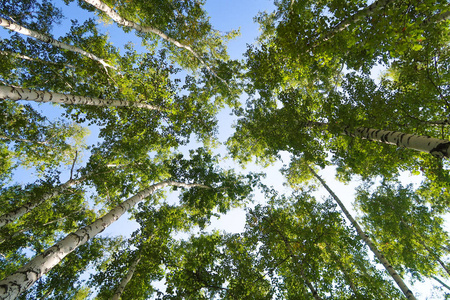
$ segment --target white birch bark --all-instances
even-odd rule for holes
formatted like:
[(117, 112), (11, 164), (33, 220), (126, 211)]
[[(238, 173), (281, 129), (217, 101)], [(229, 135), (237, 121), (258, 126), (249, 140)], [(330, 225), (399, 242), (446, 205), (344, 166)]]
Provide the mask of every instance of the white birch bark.
[(344, 205), (337, 196), (328, 186), (325, 182), (312, 168), (308, 166), (313, 175), (317, 178), (324, 187), (336, 202), (344, 213), (347, 218), (355, 228), (357, 232), (360, 237), (366, 244), (382, 264), (397, 284), (401, 291), (403, 292), (407, 299), (416, 299), (412, 292), (406, 285), (402, 279), (384, 256), (376, 247), (367, 234), (364, 233), (359, 224), (351, 215)]
[(36, 282), (41, 277), (48, 272), (64, 258), (78, 247), (86, 243), (89, 239), (94, 237), (103, 231), (131, 208), (152, 194), (157, 190), (169, 186), (174, 186), (188, 188), (195, 187), (210, 188), (200, 184), (188, 184), (171, 181), (164, 181), (159, 183), (155, 184), (131, 197), (111, 210), (105, 215), (92, 223), (68, 235), (60, 241), (42, 253), (36, 256), (28, 263), (6, 278), (0, 281), (0, 300), (12, 300)]
[(0, 86), (0, 99), (8, 99), (16, 101), (21, 100), (40, 102), (48, 102), (72, 105), (86, 105), (97, 106), (120, 107), (134, 107), (152, 110), (163, 111), (160, 107), (144, 103), (125, 101), (127, 100), (120, 100), (104, 99), (63, 94), (29, 89), (9, 86)]
[(147, 33), (152, 33), (157, 35), (180, 48), (186, 49), (190, 52), (198, 59), (204, 64), (204, 62), (196, 52), (189, 46), (185, 45), (170, 37), (161, 31), (155, 28), (147, 26), (142, 26), (126, 19), (121, 17), (121, 16), (106, 4), (99, 0), (83, 0), (87, 3), (92, 5), (105, 13), (112, 19), (117, 23), (125, 27), (129, 27), (134, 29), (140, 32)]
[(15, 221), (15, 220), (19, 218), (41, 204), (55, 196), (56, 196), (68, 188), (85, 180), (86, 180), (87, 176), (84, 176), (77, 179), (71, 179), (64, 183), (54, 188), (51, 192), (43, 194), (40, 198), (32, 202), (27, 203), (16, 209), (0, 216), (0, 228)]
[(367, 128), (360, 128), (355, 129), (345, 128), (343, 132), (345, 135), (357, 137), (382, 143), (395, 145), (406, 148), (429, 153), (436, 157), (443, 158), (443, 157), (450, 158), (450, 141), (446, 140), (438, 139), (427, 136), (422, 136), (393, 131), (382, 130)]
[[(345, 135), (351, 136), (387, 144), (395, 145), (401, 147), (429, 153), (438, 158), (450, 158), (450, 141), (441, 139), (434, 138), (427, 136), (414, 135), (396, 131), (391, 131), (360, 127), (353, 129), (349, 127), (343, 127), (342, 134)], [(307, 122), (303, 123), (296, 123), (304, 127), (319, 128), (328, 130), (330, 126), (326, 123), (320, 122)]]
[(218, 76), (205, 62), (197, 52), (196, 52), (188, 45), (183, 44), (176, 40), (170, 37), (159, 29), (148, 26), (142, 26), (138, 24), (128, 20), (122, 17), (115, 11), (102, 1), (98, 0), (82, 0), (87, 3), (92, 5), (106, 14), (117, 23), (125, 27), (129, 27), (134, 29), (140, 32), (147, 33), (152, 33), (157, 35), (163, 39), (171, 43), (180, 48), (184, 49), (188, 51), (196, 58), (200, 61), (203, 66), (207, 68), (209, 72), (228, 86), (225, 80)]
[(137, 266), (139, 263), (141, 259), (140, 255), (136, 260), (133, 261), (128, 270), (126, 277), (122, 278), (111, 300), (120, 300), (121, 298), (121, 296), (126, 286), (133, 276)]
[(104, 67), (113, 68), (111, 69), (118, 70), (113, 66), (109, 65), (106, 61), (100, 58), (93, 54), (83, 50), (75, 46), (63, 43), (56, 40), (51, 37), (29, 29), (23, 27), (9, 20), (0, 17), (0, 26), (27, 36), (29, 36), (47, 43), (60, 48), (74, 52), (79, 53), (87, 57), (100, 63)]

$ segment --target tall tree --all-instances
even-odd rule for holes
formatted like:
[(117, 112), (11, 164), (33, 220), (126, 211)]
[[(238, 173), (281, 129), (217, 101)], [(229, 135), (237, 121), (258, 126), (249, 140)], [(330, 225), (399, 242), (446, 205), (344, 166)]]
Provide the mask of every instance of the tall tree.
[[(190, 210), (203, 217), (205, 222), (212, 215), (212, 211), (216, 206), (219, 211), (227, 211), (231, 205), (236, 205), (241, 199), (246, 197), (252, 184), (253, 177), (248, 178), (248, 182), (239, 182), (240, 178), (234, 175), (214, 169), (212, 158), (200, 149), (198, 153), (193, 153), (190, 161), (175, 158), (171, 164), (170, 171), (173, 178), (186, 181), (197, 180), (204, 183), (187, 183), (176, 181), (166, 180), (149, 186), (117, 206), (91, 224), (80, 229), (70, 234), (41, 254), (37, 255), (28, 263), (1, 281), (2, 290), (0, 295), (4, 299), (12, 299), (27, 289), (37, 280), (49, 271), (66, 256), (93, 237), (104, 230), (126, 212), (158, 190), (168, 186), (187, 188), (193, 188), (208, 189), (208, 193), (195, 193), (189, 192), (182, 195), (181, 201), (186, 203)], [(217, 185), (224, 189), (223, 194), (229, 196), (228, 200), (225, 196), (217, 197)]]
[(322, 178), (310, 167), (309, 168), (313, 174), (320, 182), (333, 198), (339, 206), (344, 213), (346, 217), (351, 223), (355, 228), (358, 234), (363, 241), (368, 245), (370, 249), (381, 263), (382, 263), (386, 270), (391, 276), (408, 299), (416, 299), (413, 294), (411, 290), (405, 284), (402, 279), (385, 257), (376, 247), (367, 234), (364, 233), (359, 224), (351, 215), (340, 199), (337, 196), (328, 186)]
[(14, 273), (10, 275), (0, 282), (2, 288), (1, 295), (2, 299), (13, 299), (28, 288), (38, 279), (49, 271), (65, 257), (78, 247), (87, 242), (90, 238), (95, 236), (104, 230), (121, 216), (128, 210), (141, 201), (150, 195), (156, 190), (168, 186), (193, 187), (201, 186), (198, 184), (187, 184), (171, 181), (167, 181), (152, 185), (147, 189), (136, 195), (126, 200), (124, 203), (112, 210), (107, 214), (90, 225), (82, 228), (71, 234), (47, 250), (42, 254), (35, 257), (27, 264)]
[[(296, 192), (288, 197), (271, 192), (265, 194), (270, 200), (267, 206), (258, 206), (248, 214), (246, 236), (261, 243), (258, 254), (268, 273), (281, 298), (302, 297), (326, 298), (331, 294), (333, 298), (340, 299), (353, 298), (362, 299), (368, 296), (375, 299), (394, 298), (401, 298), (401, 294), (369, 263), (367, 253), (361, 240), (354, 238), (353, 230), (347, 227), (331, 201), (319, 202), (309, 195), (310, 190), (306, 190)], [(344, 266), (334, 257), (335, 252), (339, 253), (340, 258), (346, 262)]]
[(116, 68), (107, 63), (102, 59), (96, 56), (77, 47), (60, 42), (48, 36), (41, 34), (40, 33), (23, 27), (15, 23), (4, 18), (0, 17), (0, 26), (5, 27), (3, 28), (9, 29), (22, 34), (33, 37), (42, 41), (61, 48), (71, 51), (79, 53), (83, 55), (100, 63), (103, 67), (107, 68), (106, 67), (115, 69)]
[(0, 86), (0, 99), (19, 100), (23, 100), (39, 102), (48, 102), (66, 104), (84, 105), (107, 106), (114, 106), (121, 107), (119, 106), (133, 107), (161, 111), (161, 109), (150, 104), (117, 100), (102, 99), (96, 98), (78, 96), (47, 92), (18, 88), (10, 86)]

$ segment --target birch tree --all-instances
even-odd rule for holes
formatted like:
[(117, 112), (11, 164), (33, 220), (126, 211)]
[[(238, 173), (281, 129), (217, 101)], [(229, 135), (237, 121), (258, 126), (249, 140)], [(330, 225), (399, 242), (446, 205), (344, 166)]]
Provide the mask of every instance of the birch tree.
[(377, 249), (375, 245), (369, 237), (361, 228), (359, 224), (351, 215), (340, 199), (336, 195), (328, 186), (320, 176), (310, 167), (309, 168), (310, 170), (317, 179), (333, 198), (339, 206), (344, 213), (346, 217), (351, 223), (355, 228), (357, 232), (360, 237), (367, 245), (381, 263), (382, 263), (386, 270), (391, 276), (407, 298), (410, 299), (416, 299), (414, 295), (410, 289), (406, 285), (403, 280), (399, 275), (381, 252)]
[(126, 101), (122, 100), (114, 100), (85, 97), (73, 95), (67, 95), (56, 93), (26, 89), (9, 86), (0, 86), (0, 99), (7, 99), (15, 101), (19, 100), (23, 100), (39, 102), (48, 102), (64, 104), (75, 105), (111, 106), (115, 106), (120, 107), (120, 106), (141, 108), (160, 111), (161, 109), (150, 104)]
[(171, 43), (180, 48), (186, 49), (188, 51), (197, 59), (201, 62), (201, 64), (210, 69), (205, 63), (199, 54), (198, 54), (188, 45), (182, 44), (176, 40), (170, 37), (158, 29), (146, 26), (144, 27), (123, 18), (111, 8), (107, 5), (101, 1), (97, 0), (85, 0), (85, 2), (92, 5), (98, 9), (102, 11), (117, 23), (125, 27), (130, 27), (134, 29), (139, 32), (148, 33), (152, 33), (157, 35), (168, 42)]
[[(224, 34), (212, 28), (208, 21), (204, 10), (198, 2), (190, 1), (181, 2), (159, 1), (138, 1), (132, 4), (113, 5), (96, 0), (86, 0), (85, 2), (91, 4), (118, 24), (126, 28), (132, 28), (144, 35), (147, 44), (152, 45), (151, 39), (147, 38), (149, 33), (158, 36), (165, 42), (164, 44), (188, 51), (195, 59), (187, 59), (182, 57), (182, 53), (173, 52), (173, 57), (180, 65), (189, 69), (194, 70), (199, 66), (207, 68), (210, 74), (226, 84), (224, 80), (220, 75), (216, 73), (216, 66), (208, 64), (215, 64), (216, 61), (226, 60), (223, 50), (225, 49), (224, 42), (237, 34), (234, 31)], [(161, 13), (155, 13), (156, 10)]]
[(87, 57), (100, 63), (103, 67), (108, 68), (117, 69), (109, 64), (102, 59), (93, 54), (83, 50), (77, 47), (60, 42), (56, 40), (51, 37), (29, 29), (23, 27), (11, 21), (4, 18), (0, 17), (0, 26), (5, 28), (19, 33), (25, 35), (29, 36), (50, 44), (56, 47), (59, 47), (63, 49), (79, 53)]
[(6, 214), (0, 216), (0, 228), (8, 224), (13, 222), (42, 203), (50, 199), (72, 186), (79, 183), (83, 182), (86, 178), (86, 177), (75, 179), (70, 179), (66, 182), (52, 189), (52, 191), (48, 193), (43, 194), (39, 199), (33, 199), (33, 201), (26, 204), (18, 208), (13, 211)]
[[(42, 276), (48, 272), (66, 256), (93, 237), (100, 233), (138, 203), (143, 201), (158, 190), (169, 186), (185, 188), (195, 188), (208, 190), (208, 192), (189, 192), (182, 194), (180, 201), (187, 206), (186, 210), (195, 217), (199, 218), (199, 225), (203, 224), (209, 220), (213, 210), (217, 206), (218, 211), (224, 212), (233, 206), (246, 199), (257, 178), (251, 176), (246, 179), (214, 168), (212, 164), (214, 159), (201, 149), (197, 153), (192, 152), (191, 160), (184, 160), (179, 157), (167, 163), (172, 177), (181, 180), (201, 180), (206, 184), (198, 183), (187, 183), (169, 180), (159, 182), (147, 187), (110, 210), (107, 214), (88, 225), (70, 234), (54, 245), (35, 257), (28, 263), (6, 278), (2, 282), (3, 289), (0, 294), (3, 299), (11, 299), (17, 296), (28, 288)], [(219, 186), (222, 190), (222, 196), (218, 196), (216, 190)]]
[[(105, 261), (96, 267), (98, 272), (92, 276), (89, 285), (100, 289), (99, 294), (96, 296), (100, 299), (140, 298), (149, 297), (155, 294), (156, 288), (151, 283), (164, 275), (164, 271), (161, 267), (161, 263), (167, 260), (166, 254), (170, 252), (171, 245), (176, 242), (171, 233), (187, 231), (195, 222), (189, 219), (189, 215), (181, 204), (179, 206), (163, 204), (157, 207), (146, 207), (136, 214), (136, 219), (141, 226), (139, 230), (134, 233), (132, 238), (124, 243), (121, 250), (111, 254), (111, 259)], [(129, 248), (137, 248), (130, 253)]]
[[(261, 262), (269, 271), (267, 275), (271, 277), (273, 287), (283, 298), (294, 297), (326, 298), (327, 293), (333, 293), (333, 297), (341, 299), (362, 295), (376, 299), (382, 299), (386, 298), (399, 299), (403, 296), (369, 263), (361, 241), (352, 237), (353, 233), (347, 226), (336, 210), (334, 205), (331, 201), (319, 202), (309, 195), (309, 191), (306, 187), (302, 187), (291, 196), (278, 195), (270, 190), (266, 195), (270, 200), (268, 205), (256, 207), (248, 213), (245, 237), (258, 240), (262, 244), (257, 252)], [(332, 251), (338, 251), (341, 259), (345, 261), (346, 272), (342, 273), (342, 265), (333, 258)]]
[(141, 259), (140, 257), (137, 257), (130, 266), (127, 273), (126, 277), (122, 278), (122, 279), (117, 287), (116, 292), (115, 290), (114, 296), (110, 299), (115, 300), (120, 300), (121, 298), (121, 296), (126, 286), (133, 276), (137, 266), (139, 263)]
[(98, 219), (90, 225), (82, 228), (67, 236), (59, 242), (45, 251), (43, 254), (35, 256), (30, 262), (21, 268), (15, 273), (10, 275), (1, 281), (2, 290), (0, 296), (4, 299), (14, 299), (28, 288), (42, 276), (52, 269), (56, 265), (66, 256), (93, 237), (104, 230), (121, 216), (128, 210), (144, 199), (152, 194), (157, 190), (169, 186), (176, 186), (189, 188), (192, 187), (207, 187), (200, 184), (188, 184), (171, 181), (164, 181), (153, 185), (128, 199), (101, 218)]

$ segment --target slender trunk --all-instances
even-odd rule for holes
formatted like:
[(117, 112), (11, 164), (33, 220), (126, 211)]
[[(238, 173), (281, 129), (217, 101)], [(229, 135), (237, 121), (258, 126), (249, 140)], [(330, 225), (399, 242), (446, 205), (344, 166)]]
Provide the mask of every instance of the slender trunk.
[(445, 264), (440, 258), (439, 256), (435, 254), (433, 250), (428, 247), (419, 237), (419, 243), (428, 251), (430, 255), (436, 259), (436, 260), (446, 272), (449, 276), (450, 275), (450, 271)]
[(24, 88), (20, 88), (9, 86), (0, 86), (0, 99), (21, 100), (40, 102), (48, 102), (75, 105), (88, 105), (97, 106), (120, 107), (134, 107), (152, 110), (163, 111), (159, 107), (148, 104), (123, 100), (119, 100), (103, 99), (73, 95), (69, 95), (57, 93), (35, 90)]
[(383, 265), (405, 295), (407, 299), (416, 299), (413, 294), (411, 290), (405, 284), (402, 279), (387, 260), (376, 247), (370, 239), (367, 234), (364, 233), (360, 226), (357, 222), (351, 215), (344, 205), (337, 196), (328, 186), (322, 178), (310, 167), (309, 168), (312, 173), (320, 182), (333, 198), (339, 206), (349, 220), (355, 228), (358, 234), (361, 238), (369, 247), (374, 254)]
[[(361, 127), (353, 129), (347, 126), (348, 127), (342, 127), (342, 135), (361, 138), (382, 143), (394, 145), (401, 147), (429, 153), (438, 158), (450, 158), (450, 141), (441, 139), (434, 138), (427, 136), (423, 136), (394, 131), (383, 130)], [(322, 128), (329, 131), (328, 123), (318, 122), (306, 122), (302, 124), (305, 127), (309, 127)]]
[(200, 184), (188, 184), (171, 181), (164, 181), (153, 185), (128, 199), (111, 210), (104, 216), (98, 219), (89, 225), (82, 228), (68, 235), (60, 241), (42, 253), (36, 256), (28, 263), (0, 282), (0, 299), (14, 299), (20, 294), (31, 286), (36, 281), (48, 272), (64, 258), (78, 247), (86, 243), (87, 241), (103, 231), (120, 217), (127, 211), (159, 189), (169, 186), (174, 186), (188, 188), (195, 187), (210, 188)]
[(159, 29), (148, 26), (142, 26), (138, 24), (126, 19), (122, 17), (115, 11), (102, 1), (98, 0), (82, 0), (92, 5), (105, 13), (118, 24), (123, 26), (132, 28), (140, 32), (147, 33), (152, 33), (157, 35), (163, 39), (171, 43), (180, 48), (184, 49), (188, 51), (196, 58), (200, 61), (203, 66), (207, 68), (210, 73), (227, 85), (226, 81), (217, 75), (205, 62), (197, 52), (196, 52), (188, 45), (183, 44), (176, 40), (170, 37)]
[(139, 263), (141, 259), (141, 258), (140, 254), (137, 259), (133, 261), (128, 270), (126, 277), (122, 278), (122, 279), (117, 288), (111, 300), (120, 300), (121, 298), (121, 296), (126, 286), (133, 276), (137, 266)]
[(35, 62), (36, 61), (41, 61), (41, 60), (30, 58), (32, 57), (27, 56), (12, 52), (6, 51), (0, 51), (0, 54), (6, 56), (11, 56), (16, 58), (20, 58), (26, 60)]
[(450, 290), (450, 287), (441, 280), (438, 278), (434, 276), (431, 276), (431, 278), (432, 278), (438, 282), (443, 286), (449, 290)]
[(87, 176), (84, 176), (77, 179), (71, 179), (64, 183), (54, 188), (51, 192), (45, 193), (38, 199), (34, 201), (29, 202), (14, 210), (1, 216), (0, 217), (0, 228), (4, 226), (13, 222), (36, 207), (48, 200), (64, 191), (70, 187), (74, 185), (82, 182), (87, 179)]
[(373, 3), (365, 8), (357, 12), (351, 16), (347, 18), (331, 29), (328, 32), (320, 41), (314, 44), (313, 48), (326, 41), (332, 38), (333, 36), (342, 31), (352, 24), (368, 16), (379, 10), (393, 0), (378, 0)]
[(42, 34), (32, 30), (30, 30), (1, 17), (0, 18), (0, 26), (5, 28), (19, 33), (25, 35), (29, 36), (47, 43), (60, 48), (74, 52), (79, 53), (89, 58), (98, 62), (103, 66), (117, 70), (118, 69), (114, 67), (105, 62), (104, 60), (98, 57), (75, 46), (69, 45), (58, 41), (49, 36)]

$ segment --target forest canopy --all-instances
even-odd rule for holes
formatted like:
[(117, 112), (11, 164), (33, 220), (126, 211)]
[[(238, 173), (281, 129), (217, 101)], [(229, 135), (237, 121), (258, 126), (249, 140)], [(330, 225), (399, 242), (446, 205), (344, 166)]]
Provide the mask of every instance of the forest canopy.
[[(450, 7), (446, 0), (395, 1), (331, 0), (276, 0), (271, 10), (262, 10), (253, 17), (260, 29), (255, 41), (249, 40), (241, 58), (229, 53), (228, 45), (239, 36), (239, 28), (225, 32), (215, 28), (205, 0), (1, 0), (0, 9), (0, 299), (415, 299), (421, 296), (416, 283), (425, 283), (437, 299), (450, 298), (450, 239), (447, 228), (450, 199), (450, 34)], [(246, 221), (241, 233), (210, 229), (209, 224), (237, 207), (245, 211)], [(330, 176), (322, 176), (323, 169), (345, 184), (357, 185), (352, 203), (330, 187)], [(115, 222), (136, 228), (132, 233), (101, 234)], [(269, 172), (282, 176), (285, 189), (265, 179)], [(233, 120), (233, 128), (218, 126), (224, 115)], [(415, 185), (403, 178), (418, 178)], [(317, 196), (318, 188), (328, 196)]]

